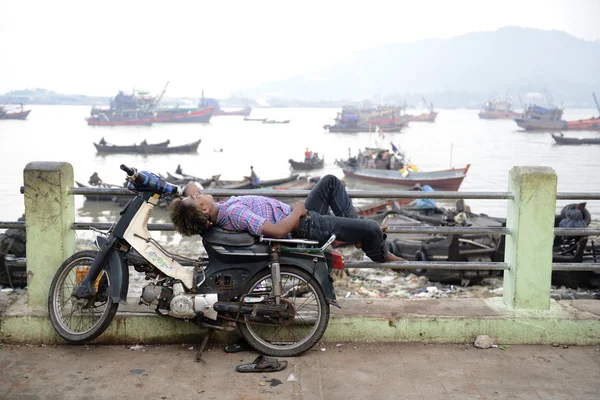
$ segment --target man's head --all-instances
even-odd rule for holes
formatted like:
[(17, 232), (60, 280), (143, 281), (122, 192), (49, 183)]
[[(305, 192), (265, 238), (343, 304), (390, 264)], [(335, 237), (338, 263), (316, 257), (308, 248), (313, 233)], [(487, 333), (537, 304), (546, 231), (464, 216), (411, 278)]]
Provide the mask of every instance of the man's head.
[(201, 233), (212, 225), (211, 218), (215, 205), (214, 198), (210, 195), (202, 194), (201, 190), (194, 184), (191, 184), (186, 187), (183, 197), (173, 200), (169, 206), (169, 215), (174, 225), (176, 231), (185, 236), (190, 236)]

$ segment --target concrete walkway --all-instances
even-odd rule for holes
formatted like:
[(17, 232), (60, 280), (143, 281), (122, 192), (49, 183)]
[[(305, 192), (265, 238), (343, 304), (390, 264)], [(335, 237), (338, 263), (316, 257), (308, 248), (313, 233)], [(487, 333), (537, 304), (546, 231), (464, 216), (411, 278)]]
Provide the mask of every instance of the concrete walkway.
[(225, 354), (220, 347), (213, 346), (204, 354), (205, 364), (194, 362), (197, 345), (140, 346), (135, 351), (129, 346), (3, 346), (0, 350), (0, 398), (5, 399), (226, 399), (240, 400), (245, 399), (435, 399), (597, 399), (600, 392), (600, 346), (565, 347), (514, 345), (502, 350), (498, 348), (480, 350), (468, 345), (443, 345), (399, 343), (325, 343), (300, 357), (288, 358), (289, 365), (285, 370), (273, 373), (236, 373), (235, 365), (252, 361), (258, 354), (253, 352)]

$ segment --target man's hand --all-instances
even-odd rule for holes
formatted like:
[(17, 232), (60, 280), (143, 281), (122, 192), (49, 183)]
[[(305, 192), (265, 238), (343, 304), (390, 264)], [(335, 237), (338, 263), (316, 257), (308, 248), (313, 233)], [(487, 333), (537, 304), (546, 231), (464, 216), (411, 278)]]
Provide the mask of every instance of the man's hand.
[(291, 206), (291, 209), (292, 211), (299, 210), (300, 214), (300, 216), (302, 216), (306, 215), (307, 211), (304, 202), (297, 202)]

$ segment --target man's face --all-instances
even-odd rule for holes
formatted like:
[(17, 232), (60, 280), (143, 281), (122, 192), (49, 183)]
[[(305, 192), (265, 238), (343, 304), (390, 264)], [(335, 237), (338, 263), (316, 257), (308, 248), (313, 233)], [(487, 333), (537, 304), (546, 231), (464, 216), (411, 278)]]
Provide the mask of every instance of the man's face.
[(186, 196), (181, 200), (186, 204), (192, 204), (200, 208), (203, 213), (209, 213), (212, 209), (214, 205), (214, 200), (212, 195), (203, 194), (199, 188), (195, 186), (187, 187), (184, 195)]

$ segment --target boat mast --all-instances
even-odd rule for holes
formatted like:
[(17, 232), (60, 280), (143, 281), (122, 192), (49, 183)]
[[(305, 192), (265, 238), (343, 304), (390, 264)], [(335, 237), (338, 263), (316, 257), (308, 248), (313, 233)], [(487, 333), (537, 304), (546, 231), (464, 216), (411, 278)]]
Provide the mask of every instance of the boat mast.
[(593, 97), (597, 108), (599, 113), (600, 113), (600, 106), (597, 99), (595, 95), (595, 93), (593, 93)]
[(153, 108), (156, 108), (160, 102), (163, 97), (170, 82), (168, 80), (164, 87), (160, 95), (156, 98), (155, 97), (154, 106)]

